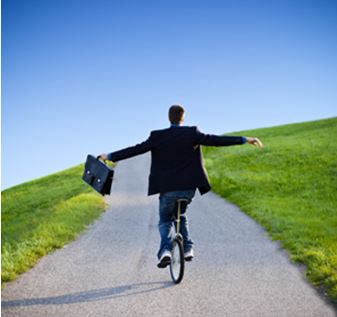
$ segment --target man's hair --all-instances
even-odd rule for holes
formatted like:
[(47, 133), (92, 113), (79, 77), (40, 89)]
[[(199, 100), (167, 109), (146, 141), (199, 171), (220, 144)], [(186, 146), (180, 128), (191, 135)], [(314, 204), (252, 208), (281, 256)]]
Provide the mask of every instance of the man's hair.
[(183, 107), (180, 105), (172, 105), (169, 110), (169, 119), (172, 124), (179, 124), (182, 120), (184, 113), (185, 112)]

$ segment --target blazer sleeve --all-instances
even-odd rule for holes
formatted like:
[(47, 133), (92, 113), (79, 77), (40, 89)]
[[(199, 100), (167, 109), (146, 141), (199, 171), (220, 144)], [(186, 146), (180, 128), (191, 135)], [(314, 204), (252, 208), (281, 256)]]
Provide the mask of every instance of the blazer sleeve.
[(108, 160), (115, 162), (122, 160), (142, 154), (147, 152), (151, 150), (153, 145), (152, 142), (152, 132), (151, 134), (147, 140), (134, 146), (131, 146), (108, 154)]
[(217, 146), (226, 146), (242, 144), (244, 143), (244, 141), (243, 137), (239, 136), (220, 136), (208, 134), (205, 134), (199, 131), (197, 127), (195, 127), (196, 131), (195, 138), (195, 143), (196, 145)]

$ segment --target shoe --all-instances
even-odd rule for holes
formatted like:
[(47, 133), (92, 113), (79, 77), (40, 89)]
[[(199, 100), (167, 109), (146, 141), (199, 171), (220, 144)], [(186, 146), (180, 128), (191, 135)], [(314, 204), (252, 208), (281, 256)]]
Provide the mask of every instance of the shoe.
[(171, 252), (170, 252), (166, 250), (166, 251), (163, 252), (157, 265), (158, 268), (164, 268), (168, 266), (171, 262)]
[(193, 249), (190, 250), (184, 253), (184, 255), (185, 261), (189, 262), (190, 260), (191, 262), (194, 257), (194, 253)]

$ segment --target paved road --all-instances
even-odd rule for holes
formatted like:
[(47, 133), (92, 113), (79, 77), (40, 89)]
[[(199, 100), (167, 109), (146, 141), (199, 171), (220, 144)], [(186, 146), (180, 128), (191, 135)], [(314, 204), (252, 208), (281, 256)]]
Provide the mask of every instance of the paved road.
[(46, 256), (30, 271), (22, 276), (16, 281), (8, 284), (2, 292), (2, 316), (64, 317), (139, 316), (230, 316), (269, 317), (274, 316), (311, 317), (335, 316), (335, 312), (304, 279), (300, 269), (290, 263), (285, 253), (277, 243), (270, 241), (263, 229), (238, 209), (212, 193), (196, 197), (189, 210), (191, 232), (196, 244), (196, 258), (192, 263), (188, 263), (184, 281), (179, 285), (172, 285), (167, 269), (156, 269), (156, 255), (159, 239), (157, 228), (157, 211), (158, 197), (147, 197), (146, 192), (149, 156), (145, 155), (121, 162), (118, 165), (112, 194), (109, 198), (110, 209), (76, 241), (50, 255)]

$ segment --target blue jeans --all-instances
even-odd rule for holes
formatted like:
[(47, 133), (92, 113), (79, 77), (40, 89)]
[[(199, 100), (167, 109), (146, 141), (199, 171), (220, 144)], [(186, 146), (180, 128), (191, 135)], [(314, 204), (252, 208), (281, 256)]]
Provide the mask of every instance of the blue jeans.
[[(175, 234), (175, 224), (174, 222), (176, 210), (176, 205), (177, 199), (187, 199), (190, 203), (195, 194), (195, 190), (185, 190), (183, 191), (173, 191), (160, 194), (159, 198), (160, 202), (159, 207), (159, 225), (158, 225), (161, 238), (160, 248), (157, 255), (159, 259), (165, 250), (172, 250), (172, 244)], [(192, 249), (193, 243), (189, 234), (188, 219), (185, 211), (181, 216), (180, 231), (183, 237), (184, 243), (184, 253)]]

